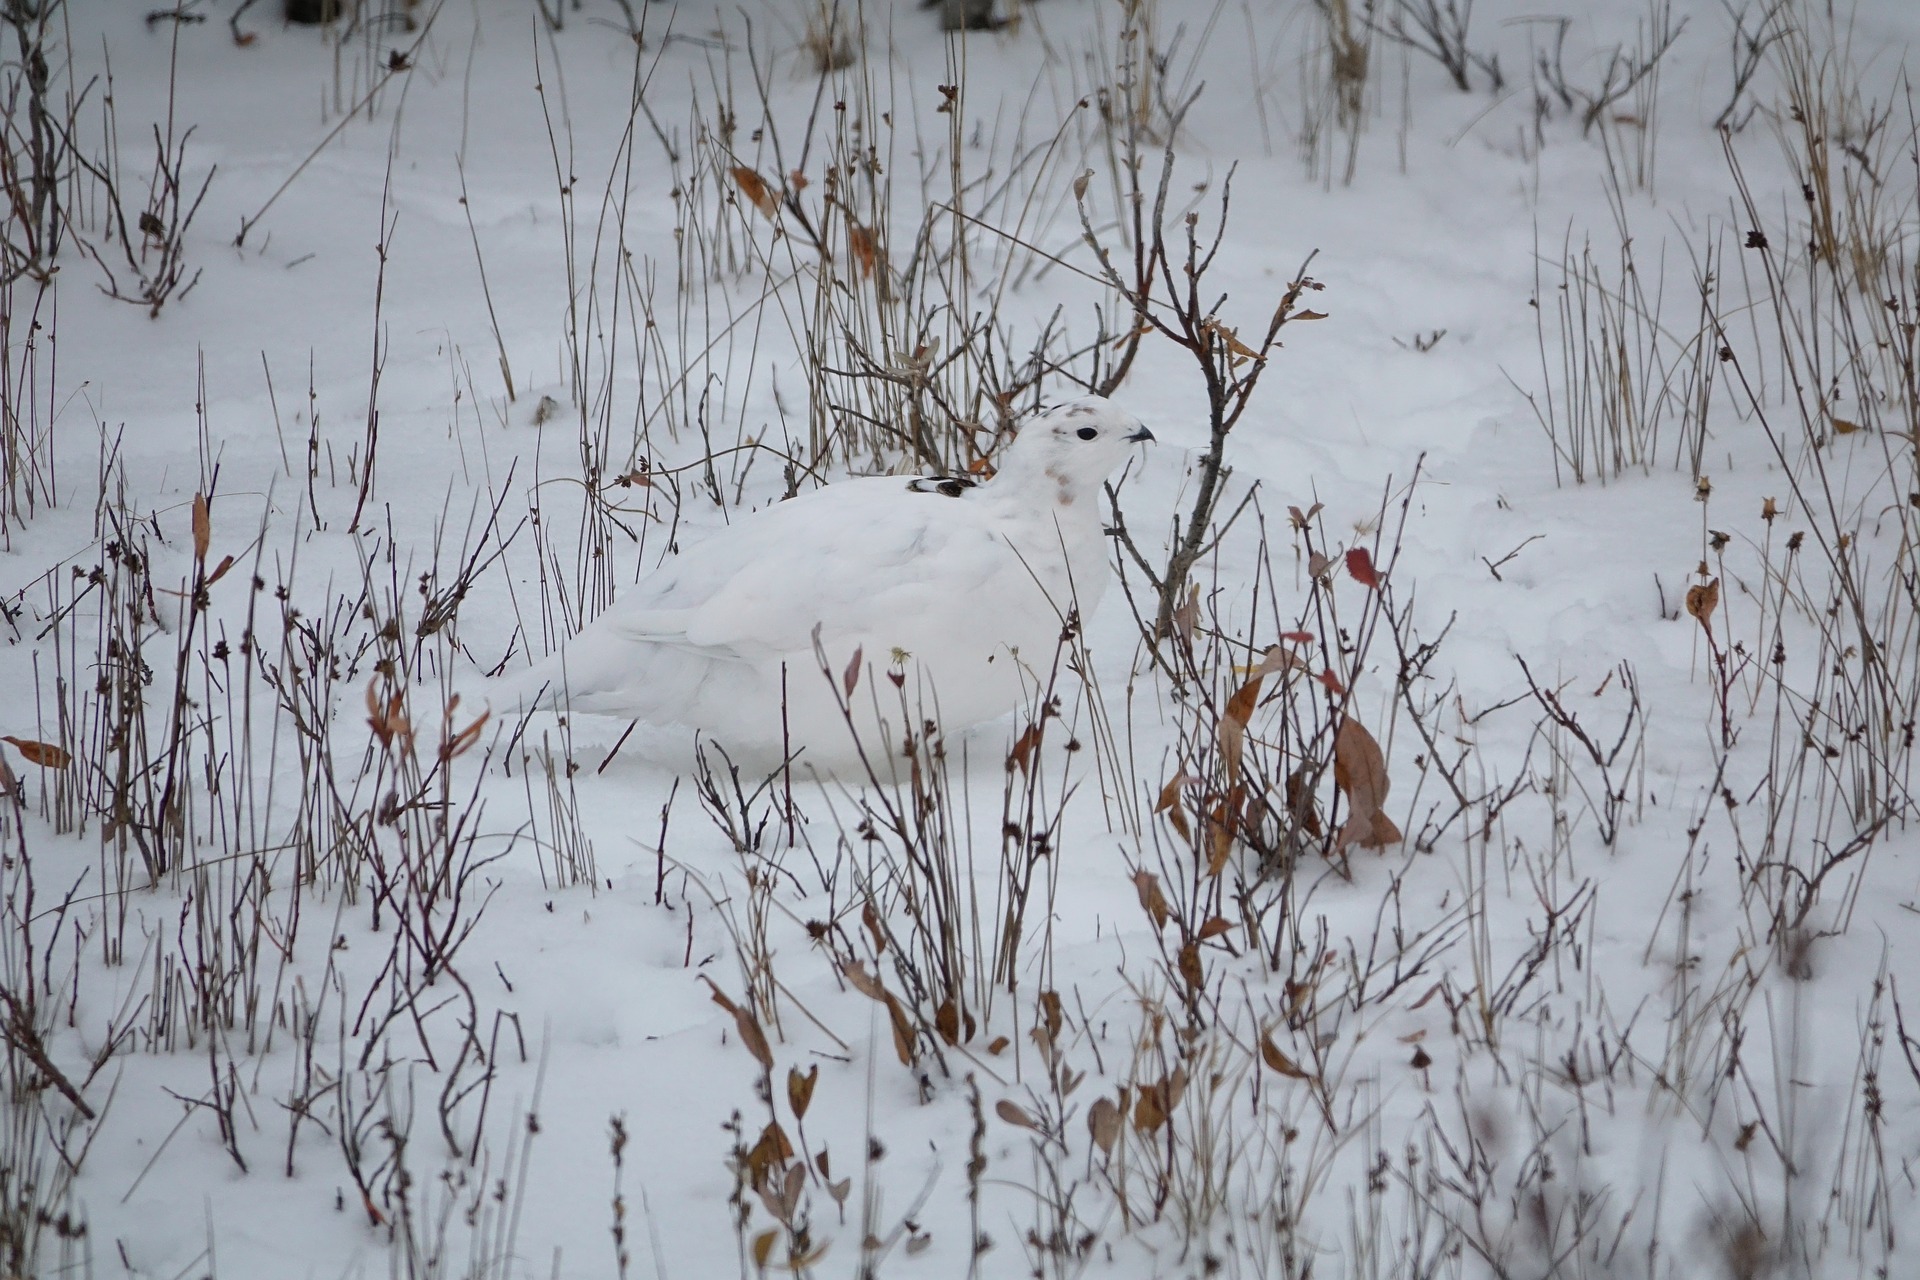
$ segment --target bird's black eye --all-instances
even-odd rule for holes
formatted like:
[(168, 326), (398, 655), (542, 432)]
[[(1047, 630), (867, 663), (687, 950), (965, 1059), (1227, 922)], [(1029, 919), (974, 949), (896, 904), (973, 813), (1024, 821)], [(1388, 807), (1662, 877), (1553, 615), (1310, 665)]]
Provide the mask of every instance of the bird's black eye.
[(1079, 439), (1084, 440), (1092, 440), (1096, 438), (1098, 434), (1098, 430), (1090, 426), (1079, 428), (1076, 433)]

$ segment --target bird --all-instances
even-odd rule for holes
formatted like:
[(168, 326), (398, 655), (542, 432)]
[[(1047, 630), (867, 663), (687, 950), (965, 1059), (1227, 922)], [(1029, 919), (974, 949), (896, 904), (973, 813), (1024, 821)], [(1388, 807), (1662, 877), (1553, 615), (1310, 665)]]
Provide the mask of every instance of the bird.
[(488, 681), (492, 707), (557, 707), (693, 729), (740, 762), (796, 762), (826, 772), (900, 753), (935, 727), (942, 739), (1013, 710), (1048, 685), (1069, 616), (1091, 617), (1112, 578), (1100, 500), (1103, 484), (1152, 433), (1136, 417), (1105, 397), (1088, 397), (1046, 408), (1022, 424), (991, 475), (876, 476), (845, 479), (755, 511), (691, 546), (621, 593), (602, 613), (540, 663)]

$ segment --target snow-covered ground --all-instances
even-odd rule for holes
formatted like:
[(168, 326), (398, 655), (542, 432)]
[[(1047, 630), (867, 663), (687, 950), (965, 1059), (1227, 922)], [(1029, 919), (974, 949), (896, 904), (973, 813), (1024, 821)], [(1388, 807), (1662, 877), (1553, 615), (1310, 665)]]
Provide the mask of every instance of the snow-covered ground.
[[(910, 0), (615, 4), (399, 3), (325, 29), (189, 4), (190, 22), (119, 5), (69, 5), (44, 32), (66, 243), (7, 288), (0, 522), (0, 735), (19, 804), (5, 806), (0, 1273), (172, 1276), (1069, 1276), (1903, 1276), (1920, 1266), (1920, 853), (1911, 788), (1920, 682), (1920, 151), (1906, 73), (1920, 30), (1909, 0), (1470, 5), (1463, 90), (1429, 51), (1456, 5), (1262, 0), (1029, 0), (1004, 29), (952, 35)], [(746, 512), (850, 473), (986, 466), (1010, 423), (1108, 379), (1139, 326), (1086, 237), (1129, 287), (1160, 197), (1170, 262), (1115, 398), (1156, 434), (1116, 489), (1127, 538), (1160, 575), (1209, 468), (1210, 395), (1189, 332), (1243, 398), (1205, 551), (1154, 658), (1155, 596), (1136, 560), (1055, 673), (1057, 709), (955, 732), (898, 787), (694, 768), (688, 731), (589, 716), (475, 723), (480, 673), (543, 656), (636, 577)], [(35, 227), (25, 86), (8, 106), (11, 257)], [(1252, 357), (1306, 263), (1279, 345)], [(1204, 261), (1183, 320), (1188, 226)]]

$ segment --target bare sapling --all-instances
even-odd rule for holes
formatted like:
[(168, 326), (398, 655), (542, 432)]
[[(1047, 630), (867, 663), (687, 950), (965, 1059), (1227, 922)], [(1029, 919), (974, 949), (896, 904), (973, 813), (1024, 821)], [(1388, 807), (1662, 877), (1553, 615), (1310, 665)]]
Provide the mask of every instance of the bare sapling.
[[(1229, 295), (1212, 296), (1206, 279), (1225, 241), (1231, 205), (1232, 170), (1223, 185), (1213, 236), (1203, 242), (1198, 212), (1186, 212), (1169, 245), (1169, 197), (1176, 164), (1171, 134), (1162, 156), (1158, 184), (1149, 203), (1138, 183), (1139, 165), (1128, 165), (1129, 198), (1124, 201), (1133, 261), (1124, 272), (1116, 254), (1095, 232), (1085, 175), (1074, 184), (1083, 238), (1097, 259), (1099, 275), (1117, 293), (1132, 316), (1126, 351), (1096, 390), (1110, 395), (1125, 378), (1140, 339), (1151, 334), (1169, 340), (1189, 354), (1201, 377), (1207, 397), (1209, 440), (1198, 464), (1199, 483), (1191, 506), (1177, 522), (1168, 559), (1159, 566), (1148, 560), (1119, 513), (1116, 489), (1108, 485), (1117, 535), (1130, 560), (1145, 577), (1157, 602), (1148, 638), (1157, 646), (1170, 635), (1175, 612), (1184, 600), (1192, 570), (1219, 542), (1247, 509), (1251, 492), (1220, 522), (1217, 515), (1233, 469), (1224, 461), (1228, 436), (1243, 416), (1287, 324), (1325, 318), (1323, 313), (1300, 306), (1305, 294), (1325, 287), (1306, 273), (1314, 254), (1301, 263), (1258, 336), (1249, 343), (1219, 317)], [(1174, 113), (1174, 132), (1192, 104), (1191, 98)]]
[(0, 217), (0, 283), (10, 284), (23, 277), (45, 284), (51, 280), (58, 254), (70, 227), (63, 189), (68, 188), (79, 160), (72, 142), (78, 116), (91, 84), (75, 89), (71, 79), (70, 51), (59, 38), (65, 23), (65, 0), (6, 0), (0, 7), (0, 41), (11, 31), (11, 48), (0, 72), (0, 198), (6, 210)]
[(76, 241), (105, 276), (99, 288), (110, 297), (145, 307), (155, 318), (170, 299), (188, 295), (200, 279), (200, 269), (187, 272), (186, 235), (210, 186), (218, 166), (209, 167), (195, 188), (187, 173), (186, 152), (196, 127), (178, 128), (173, 114), (177, 87), (179, 24), (175, 25), (169, 63), (169, 88), (166, 119), (151, 126), (155, 156), (144, 199), (130, 212), (130, 197), (124, 185), (111, 65), (105, 70), (105, 153), (93, 158), (75, 148), (76, 161), (99, 186), (106, 214), (106, 240), (118, 249), (119, 264), (109, 261), (109, 251), (81, 236)]
[(1476, 50), (1468, 44), (1474, 0), (1385, 0), (1379, 13), (1373, 0), (1364, 5), (1364, 20), (1374, 30), (1400, 44), (1431, 57), (1445, 69), (1454, 87), (1461, 92), (1471, 92), (1471, 72), (1478, 71), (1486, 78), (1489, 91), (1497, 94), (1506, 86), (1498, 55)]

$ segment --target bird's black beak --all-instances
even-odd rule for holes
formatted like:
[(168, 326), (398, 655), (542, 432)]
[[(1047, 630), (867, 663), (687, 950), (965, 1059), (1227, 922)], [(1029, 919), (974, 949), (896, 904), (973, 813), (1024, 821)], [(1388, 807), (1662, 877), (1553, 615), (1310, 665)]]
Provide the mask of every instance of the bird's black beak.
[(1133, 443), (1154, 442), (1155, 438), (1151, 431), (1143, 425), (1137, 431), (1126, 437), (1127, 442)]

